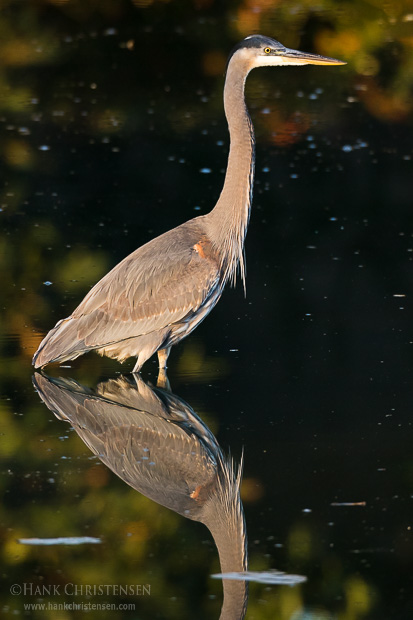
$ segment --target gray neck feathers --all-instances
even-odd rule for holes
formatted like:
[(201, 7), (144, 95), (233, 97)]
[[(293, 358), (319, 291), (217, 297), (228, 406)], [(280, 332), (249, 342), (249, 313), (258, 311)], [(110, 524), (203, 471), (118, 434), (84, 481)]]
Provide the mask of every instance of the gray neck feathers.
[(209, 233), (215, 247), (220, 256), (225, 280), (230, 279), (235, 282), (237, 265), (239, 264), (241, 276), (245, 287), (245, 268), (243, 246), (248, 224), (251, 205), (254, 170), (254, 133), (252, 123), (246, 107), (244, 95), (245, 81), (250, 69), (242, 54), (236, 53), (229, 62), (224, 91), (224, 106), (230, 134), (230, 149), (226, 174), (223, 189), (215, 207), (207, 217), (210, 229)]
[[(244, 572), (248, 568), (247, 545), (247, 539), (243, 509), (240, 497), (240, 488), (242, 472), (242, 461), (236, 472), (231, 458), (227, 459), (218, 453), (218, 474), (214, 491), (204, 505), (201, 520), (211, 532), (218, 550), (221, 572)], [(240, 620), (245, 617), (248, 595), (248, 582), (223, 579), (223, 590), (224, 598), (220, 616), (220, 620)]]

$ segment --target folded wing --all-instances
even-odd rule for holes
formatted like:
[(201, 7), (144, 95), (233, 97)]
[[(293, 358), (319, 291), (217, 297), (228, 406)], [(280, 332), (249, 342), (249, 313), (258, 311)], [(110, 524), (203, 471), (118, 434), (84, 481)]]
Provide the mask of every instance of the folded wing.
[[(71, 316), (59, 322), (44, 339), (34, 357), (36, 367), (42, 366), (53, 361), (61, 361), (77, 357), (88, 350), (104, 348), (111, 344), (161, 331), (174, 324), (191, 318), (219, 285), (219, 272), (217, 263), (210, 253), (198, 252), (195, 247), (200, 239), (200, 230), (189, 222), (156, 238), (129, 255), (98, 282), (89, 292)], [(121, 355), (113, 355), (121, 360)]]

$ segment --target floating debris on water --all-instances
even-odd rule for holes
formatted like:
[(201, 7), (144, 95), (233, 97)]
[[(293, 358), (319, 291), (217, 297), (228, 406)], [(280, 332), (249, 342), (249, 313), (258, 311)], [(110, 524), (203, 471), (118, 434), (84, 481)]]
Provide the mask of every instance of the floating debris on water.
[(99, 544), (103, 541), (99, 538), (90, 537), (86, 536), (87, 537), (69, 537), (47, 538), (24, 538), (18, 539), (18, 543), (28, 545), (46, 546), (57, 545), (69, 545), (92, 544)]
[(329, 505), (332, 506), (337, 507), (362, 506), (366, 506), (367, 505), (365, 501), (360, 501), (362, 502), (333, 502)]
[(347, 152), (351, 152), (354, 150), (368, 147), (368, 143), (360, 139), (356, 139), (356, 144), (352, 145), (347, 144), (342, 147), (342, 151)]
[(212, 578), (217, 579), (225, 579), (239, 581), (247, 581), (265, 584), (280, 585), (288, 585), (293, 586), (307, 581), (307, 577), (299, 575), (289, 574), (275, 570), (268, 570), (270, 571), (254, 572), (253, 571), (221, 573), (211, 575)]

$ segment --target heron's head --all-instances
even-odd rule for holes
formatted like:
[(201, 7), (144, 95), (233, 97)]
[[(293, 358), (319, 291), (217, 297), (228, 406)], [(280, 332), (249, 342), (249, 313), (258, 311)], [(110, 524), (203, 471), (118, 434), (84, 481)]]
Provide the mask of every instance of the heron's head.
[(275, 66), (298, 65), (312, 64), (316, 65), (342, 65), (347, 63), (331, 58), (287, 48), (277, 41), (268, 37), (260, 35), (252, 35), (247, 37), (236, 46), (230, 55), (228, 63), (235, 56), (242, 58), (247, 65), (249, 70), (257, 67), (266, 66)]

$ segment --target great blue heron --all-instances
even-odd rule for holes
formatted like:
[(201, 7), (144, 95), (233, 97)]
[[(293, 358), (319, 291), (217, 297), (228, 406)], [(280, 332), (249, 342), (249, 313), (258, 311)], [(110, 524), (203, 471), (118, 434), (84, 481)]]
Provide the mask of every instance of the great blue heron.
[[(93, 391), (70, 379), (47, 377), (37, 372), (33, 380), (43, 402), (59, 419), (69, 422), (91, 451), (122, 480), (145, 496), (185, 517), (202, 523), (210, 530), (218, 550), (222, 574), (235, 572), (243, 577), (248, 565), (244, 513), (240, 493), (242, 462), (237, 469), (231, 457), (226, 457), (212, 432), (185, 401), (172, 393), (158, 388), (153, 390), (136, 374), (133, 382), (122, 377), (99, 384)], [(224, 579), (223, 584), (224, 598), (220, 619), (239, 620), (245, 616), (248, 589), (246, 580), (236, 581)]]
[(252, 123), (245, 104), (244, 87), (247, 74), (256, 67), (315, 64), (320, 65), (340, 65), (345, 63), (335, 59), (289, 49), (273, 39), (259, 35), (253, 35), (246, 38), (235, 47), (229, 57), (224, 90), (224, 106), (230, 134), (230, 149), (224, 185), (217, 204), (207, 215), (197, 217), (163, 234), (136, 250), (117, 265), (94, 286), (70, 316), (58, 322), (41, 343), (33, 359), (35, 367), (42, 367), (49, 363), (73, 359), (91, 350), (122, 361), (130, 357), (138, 357), (132, 372), (138, 372), (146, 360), (157, 351), (160, 368), (165, 368), (171, 346), (183, 339), (201, 322), (219, 300), (227, 280), (234, 282), (238, 265), (245, 286), (243, 247), (250, 214), (254, 171), (254, 135)]

